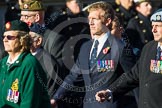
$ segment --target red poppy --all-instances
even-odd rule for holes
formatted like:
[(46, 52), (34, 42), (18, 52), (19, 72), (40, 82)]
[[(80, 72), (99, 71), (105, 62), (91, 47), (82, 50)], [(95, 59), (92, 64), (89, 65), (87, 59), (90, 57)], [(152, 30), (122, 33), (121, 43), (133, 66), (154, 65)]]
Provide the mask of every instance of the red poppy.
[(109, 52), (110, 48), (111, 47), (107, 47), (103, 49), (103, 54), (107, 54)]

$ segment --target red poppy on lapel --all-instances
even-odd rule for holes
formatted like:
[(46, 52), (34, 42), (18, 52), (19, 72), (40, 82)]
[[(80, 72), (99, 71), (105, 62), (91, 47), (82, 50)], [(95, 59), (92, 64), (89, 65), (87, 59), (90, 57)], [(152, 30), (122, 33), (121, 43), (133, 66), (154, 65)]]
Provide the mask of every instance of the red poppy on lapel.
[(110, 48), (109, 46), (103, 49), (103, 54), (107, 54), (109, 52)]

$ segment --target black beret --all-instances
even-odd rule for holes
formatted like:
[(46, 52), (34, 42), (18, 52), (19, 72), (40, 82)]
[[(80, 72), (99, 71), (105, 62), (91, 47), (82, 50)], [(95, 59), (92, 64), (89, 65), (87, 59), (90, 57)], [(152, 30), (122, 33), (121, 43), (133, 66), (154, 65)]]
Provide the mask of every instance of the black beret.
[(30, 30), (28, 26), (25, 22), (18, 20), (14, 20), (10, 22), (7, 22), (5, 25), (5, 31), (17, 30), (20, 31), (29, 32)]
[(43, 27), (41, 27), (41, 25), (37, 23), (32, 23), (32, 25), (30, 27), (30, 31), (33, 32), (34, 32), (42, 36), (43, 36), (44, 32), (45, 32), (45, 28)]

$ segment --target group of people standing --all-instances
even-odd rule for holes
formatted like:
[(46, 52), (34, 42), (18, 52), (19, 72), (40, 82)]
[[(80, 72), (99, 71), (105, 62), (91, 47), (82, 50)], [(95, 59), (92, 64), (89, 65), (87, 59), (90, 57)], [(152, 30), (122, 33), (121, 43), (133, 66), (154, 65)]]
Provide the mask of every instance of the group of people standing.
[[(156, 59), (157, 48), (161, 46), (161, 34), (162, 10), (157, 11), (151, 17), (151, 22), (149, 18), (152, 12), (151, 2), (148, 0), (122, 0), (116, 1), (116, 5), (103, 1), (96, 2), (89, 5), (82, 12), (82, 4), (80, 0), (66, 0), (66, 8), (62, 11), (53, 13), (50, 17), (45, 20), (45, 9), (41, 0), (20, 0), (20, 19), (6, 22), (4, 32), (2, 38), (4, 46), (4, 50), (8, 53), (6, 57), (2, 58), (0, 62), (0, 79), (1, 83), (0, 94), (0, 107), (5, 108), (11, 107), (18, 108), (56, 108), (54, 107), (63, 108), (131, 108), (137, 108), (138, 104), (140, 108), (145, 105), (149, 107), (159, 107), (160, 101), (153, 102), (156, 100), (156, 96), (151, 97), (142, 95), (144, 89), (151, 94), (149, 91), (153, 89), (157, 92), (161, 90), (154, 87), (156, 87), (161, 84), (158, 79), (155, 86), (148, 82), (152, 79), (152, 83), (156, 83), (156, 78), (160, 78), (161, 74), (161, 59), (157, 60)], [(130, 92), (124, 95), (127, 92), (138, 86), (141, 88), (136, 88), (134, 92)], [(155, 100), (148, 100), (148, 98), (155, 98)], [(139, 96), (143, 101), (138, 101)], [(144, 76), (147, 72), (148, 77)], [(143, 49), (146, 43), (148, 45)], [(153, 86), (154, 88), (148, 89)], [(112, 100), (116, 100), (113, 103)]]

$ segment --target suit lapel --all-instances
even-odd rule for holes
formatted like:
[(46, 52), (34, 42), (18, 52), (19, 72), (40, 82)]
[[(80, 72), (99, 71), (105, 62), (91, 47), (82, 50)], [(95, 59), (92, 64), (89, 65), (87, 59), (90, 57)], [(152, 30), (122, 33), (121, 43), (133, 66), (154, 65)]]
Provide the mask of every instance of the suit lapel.
[(157, 49), (158, 42), (156, 42), (150, 50), (151, 51), (150, 55), (151, 54), (150, 58), (151, 56), (151, 59), (156, 59)]
[[(103, 52), (104, 49), (108, 47), (112, 48), (110, 46), (109, 39), (107, 39), (99, 54), (97, 58), (97, 60), (101, 60), (102, 59), (109, 53), (111, 52), (109, 51), (105, 54)], [(110, 50), (112, 49), (108, 49)]]

